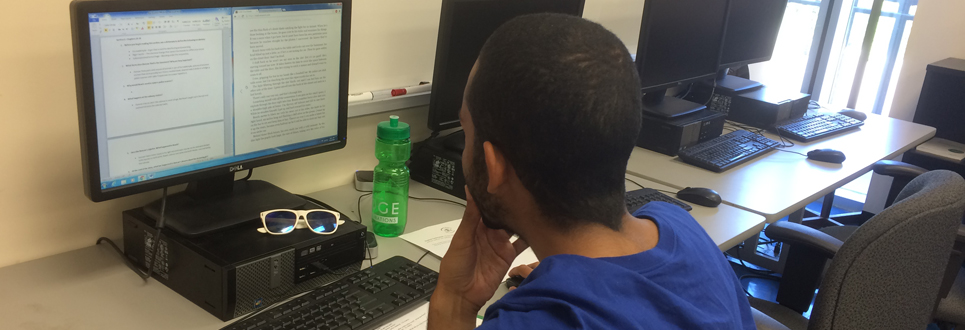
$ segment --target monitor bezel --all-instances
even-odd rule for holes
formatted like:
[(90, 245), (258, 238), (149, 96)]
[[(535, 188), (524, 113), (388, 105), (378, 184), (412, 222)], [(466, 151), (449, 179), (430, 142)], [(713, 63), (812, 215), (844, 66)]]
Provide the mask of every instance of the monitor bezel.
[[(94, 202), (99, 202), (190, 182), (229, 174), (236, 172), (344, 148), (347, 142), (347, 107), (351, 26), (351, 0), (185, 0), (145, 1), (134, 0), (79, 1), (70, 2), (70, 13), (74, 60), (75, 80), (84, 190), (86, 196)], [(340, 60), (338, 120), (337, 139), (333, 142), (237, 162), (154, 179), (107, 190), (101, 189), (99, 150), (97, 140), (91, 47), (88, 14), (92, 13), (207, 8), (261, 6), (310, 4), (320, 4), (325, 3), (342, 3), (342, 27)]]
[[(440, 13), (440, 21), (438, 38), (437, 39), (432, 81), (434, 86), (442, 86), (446, 84), (448, 79), (447, 72), (449, 60), (449, 48), (452, 36), (451, 29), (454, 17), (455, 6), (460, 3), (483, 2), (491, 2), (514, 1), (512, 0), (443, 0)], [(460, 127), (461, 125), (458, 119), (452, 120), (444, 118), (447, 111), (438, 108), (439, 99), (435, 96), (436, 90), (430, 96), (430, 101), (428, 109), (428, 127), (433, 131), (437, 132), (449, 129)], [(580, 4), (581, 9), (578, 15), (582, 18), (585, 7), (585, 0), (577, 0)]]
[[(728, 2), (725, 6), (724, 20), (720, 28), (721, 34), (720, 40), (717, 49), (717, 63), (716, 68), (711, 72), (704, 74), (648, 86), (643, 86), (643, 75), (641, 65), (646, 61), (646, 52), (649, 45), (648, 41), (652, 30), (649, 25), (652, 12), (651, 7), (645, 3), (641, 22), (640, 33), (638, 39), (636, 58), (634, 65), (638, 73), (641, 77), (641, 93), (645, 93), (661, 91), (665, 91), (669, 88), (695, 82), (709, 80), (715, 78), (720, 67), (720, 59), (723, 47), (723, 39), (726, 34), (727, 19), (729, 16), (730, 4), (730, 0), (720, 0)], [(649, 0), (653, 2), (659, 0)]]

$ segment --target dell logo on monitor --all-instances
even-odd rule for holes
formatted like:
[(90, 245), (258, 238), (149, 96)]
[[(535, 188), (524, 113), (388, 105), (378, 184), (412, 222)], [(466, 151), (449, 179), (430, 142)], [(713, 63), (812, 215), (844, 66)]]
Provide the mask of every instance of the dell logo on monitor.
[(229, 167), (229, 172), (234, 172), (244, 170), (243, 165), (236, 165), (238, 166), (233, 166)]

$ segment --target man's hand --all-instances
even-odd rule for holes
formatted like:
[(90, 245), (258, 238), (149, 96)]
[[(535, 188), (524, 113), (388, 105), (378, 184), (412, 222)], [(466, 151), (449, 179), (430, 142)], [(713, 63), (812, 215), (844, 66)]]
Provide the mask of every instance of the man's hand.
[[(519, 276), (523, 278), (527, 278), (530, 274), (539, 264), (539, 261), (529, 264), (523, 264), (516, 267), (510, 270), (508, 274), (510, 276)], [(510, 291), (515, 289), (516, 287), (514, 286), (509, 288)]]
[(438, 282), (430, 302), (428, 329), (471, 329), (475, 327), (475, 318), (479, 310), (493, 295), (516, 256), (529, 246), (522, 240), (510, 241), (511, 236), (505, 231), (490, 229), (483, 224), (480, 213), (467, 189), (467, 208), (445, 256), (441, 262)]

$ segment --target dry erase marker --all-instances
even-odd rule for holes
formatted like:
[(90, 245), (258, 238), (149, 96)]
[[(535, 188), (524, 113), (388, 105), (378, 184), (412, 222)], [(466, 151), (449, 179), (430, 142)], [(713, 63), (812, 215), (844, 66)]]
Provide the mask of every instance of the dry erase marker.
[(403, 95), (419, 93), (431, 91), (431, 84), (421, 84), (423, 85), (409, 86), (404, 88), (398, 89), (392, 89), (392, 96), (399, 96)]
[(388, 89), (384, 90), (372, 91), (371, 94), (373, 95), (372, 100), (376, 100), (388, 98), (392, 97), (392, 89)]

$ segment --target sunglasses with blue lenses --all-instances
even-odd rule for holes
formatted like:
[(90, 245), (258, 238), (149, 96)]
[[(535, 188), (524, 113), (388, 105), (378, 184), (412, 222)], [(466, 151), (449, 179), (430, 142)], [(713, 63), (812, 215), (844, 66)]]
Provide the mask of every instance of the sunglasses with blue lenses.
[(310, 210), (299, 210), (278, 209), (262, 212), (261, 215), (263, 226), (259, 231), (275, 235), (282, 235), (290, 233), (295, 229), (308, 228), (318, 234), (328, 235), (333, 233), (337, 230), (338, 226), (344, 223), (344, 220), (340, 220), (340, 213), (329, 210), (318, 209)]

